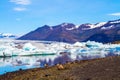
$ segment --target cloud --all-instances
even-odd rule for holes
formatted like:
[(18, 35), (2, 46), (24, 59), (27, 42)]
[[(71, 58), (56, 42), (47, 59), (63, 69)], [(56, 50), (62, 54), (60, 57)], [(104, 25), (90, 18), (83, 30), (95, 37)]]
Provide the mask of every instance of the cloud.
[(107, 15), (116, 16), (120, 16), (120, 12), (116, 13), (112, 13)]
[[(9, 1), (17, 5), (18, 6), (20, 7), (14, 7), (13, 10), (16, 11), (23, 11), (27, 10), (26, 6), (31, 4), (31, 0), (11, 0)], [(21, 6), (22, 6), (22, 7), (21, 8)], [(23, 6), (24, 6), (24, 7), (23, 8)]]
[(31, 2), (30, 0), (10, 0), (10, 2), (12, 2), (16, 4), (24, 5), (28, 5), (32, 3)]
[(20, 7), (16, 7), (14, 8), (13, 9), (13, 10), (18, 11), (24, 11), (28, 9)]

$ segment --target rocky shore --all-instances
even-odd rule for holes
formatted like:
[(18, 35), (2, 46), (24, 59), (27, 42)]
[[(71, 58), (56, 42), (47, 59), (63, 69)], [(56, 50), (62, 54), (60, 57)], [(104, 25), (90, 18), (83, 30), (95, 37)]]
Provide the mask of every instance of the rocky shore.
[(0, 80), (120, 80), (120, 56), (112, 56), (114, 57), (101, 58), (89, 60), (76, 61), (72, 62), (68, 62), (65, 64), (61, 64), (62, 68), (58, 69), (58, 67), (60, 64), (58, 66), (58, 64), (54, 66), (50, 67), (49, 68), (49, 64), (48, 66), (47, 64), (45, 68), (37, 68), (33, 69), (25, 70), (20, 69), (19, 71), (12, 72), (4, 74), (0, 76)]

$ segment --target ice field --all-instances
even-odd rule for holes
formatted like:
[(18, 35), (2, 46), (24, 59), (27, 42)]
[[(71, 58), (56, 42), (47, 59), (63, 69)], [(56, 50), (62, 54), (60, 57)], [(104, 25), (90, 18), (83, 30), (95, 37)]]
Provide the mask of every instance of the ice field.
[(0, 56), (2, 57), (6, 57), (10, 56), (8, 57), (17, 56), (28, 56), (41, 55), (45, 55), (50, 54), (59, 55), (60, 52), (68, 52), (73, 59), (72, 55), (73, 56), (77, 56), (78, 55), (82, 58), (83, 56), (88, 57), (103, 57), (111, 55), (120, 55), (120, 44), (104, 44), (92, 41), (82, 42), (77, 42), (73, 44), (71, 44), (60, 42), (51, 42), (29, 41), (25, 41), (9, 40), (0, 40)]

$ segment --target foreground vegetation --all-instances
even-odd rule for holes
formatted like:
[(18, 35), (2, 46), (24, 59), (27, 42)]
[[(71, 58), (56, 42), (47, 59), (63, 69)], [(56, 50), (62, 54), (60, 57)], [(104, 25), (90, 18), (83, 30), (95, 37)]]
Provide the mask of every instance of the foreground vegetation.
[(120, 44), (120, 41), (114, 41), (116, 42), (112, 42), (112, 44)]
[(60, 69), (59, 70), (57, 66), (55, 66), (43, 68), (39, 68), (26, 70), (22, 70), (20, 69), (19, 71), (8, 73), (5, 74), (0, 76), (0, 80), (120, 80), (120, 56), (115, 56), (113, 57), (109, 57), (100, 59), (86, 60), (81, 61), (69, 62), (63, 65), (64, 68)]

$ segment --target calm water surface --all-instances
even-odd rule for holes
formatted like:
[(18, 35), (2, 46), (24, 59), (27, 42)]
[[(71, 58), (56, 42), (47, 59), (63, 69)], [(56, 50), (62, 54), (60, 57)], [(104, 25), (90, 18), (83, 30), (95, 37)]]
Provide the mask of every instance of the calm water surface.
[(63, 54), (65, 55), (47, 55), (41, 56), (43, 55), (39, 56), (24, 56), (12, 57), (0, 58), (0, 74), (5, 74), (3, 73), (15, 71), (21, 69), (27, 69), (40, 67), (44, 67), (45, 62), (46, 63), (50, 65), (51, 66), (60, 62), (63, 63), (65, 63), (67, 61), (72, 61), (73, 60), (69, 55)]

